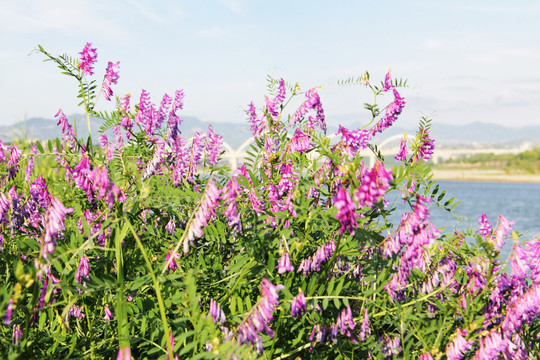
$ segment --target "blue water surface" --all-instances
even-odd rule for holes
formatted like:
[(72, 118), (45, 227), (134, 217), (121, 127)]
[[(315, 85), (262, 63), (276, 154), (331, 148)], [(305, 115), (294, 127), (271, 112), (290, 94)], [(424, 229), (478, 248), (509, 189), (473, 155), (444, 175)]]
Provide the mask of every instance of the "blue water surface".
[[(452, 211), (461, 218), (459, 219), (443, 209), (430, 206), (431, 220), (437, 228), (445, 227), (444, 233), (453, 232), (453, 230), (464, 230), (467, 225), (474, 230), (478, 229), (478, 217), (485, 212), (491, 224), (495, 227), (499, 213), (507, 219), (516, 223), (512, 227), (522, 235), (520, 241), (540, 236), (540, 183), (483, 182), (465, 181), (437, 181), (440, 185), (439, 195), (446, 188), (447, 193), (446, 199), (453, 197), (462, 202)], [(512, 248), (512, 242), (508, 240), (501, 252), (501, 260), (506, 260)], [(403, 207), (406, 212), (411, 210)]]

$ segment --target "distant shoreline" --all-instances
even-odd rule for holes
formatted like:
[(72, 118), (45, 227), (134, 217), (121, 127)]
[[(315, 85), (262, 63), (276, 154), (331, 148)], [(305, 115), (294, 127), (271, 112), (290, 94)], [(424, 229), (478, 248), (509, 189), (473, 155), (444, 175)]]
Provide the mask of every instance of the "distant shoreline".
[(503, 170), (483, 169), (432, 169), (433, 179), (438, 180), (470, 181), (482, 181), (505, 182), (540, 183), (540, 174), (506, 174)]

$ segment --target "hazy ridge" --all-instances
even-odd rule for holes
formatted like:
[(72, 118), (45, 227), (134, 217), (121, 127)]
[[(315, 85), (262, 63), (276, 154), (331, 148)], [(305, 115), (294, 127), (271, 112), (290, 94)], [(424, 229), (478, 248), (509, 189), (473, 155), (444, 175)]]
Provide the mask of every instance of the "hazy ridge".
[[(455, 125), (434, 122), (430, 131), (438, 146), (449, 147), (472, 146), (512, 146), (527, 141), (540, 145), (540, 126), (530, 126), (515, 128), (479, 122), (463, 125)], [(45, 140), (61, 136), (60, 129), (56, 124), (56, 120), (43, 118), (31, 118), (25, 121), (9, 126), (0, 126), (0, 138), (4, 143), (25, 138)], [(223, 136), (225, 140), (231, 147), (236, 148), (251, 136), (248, 123), (237, 123), (215, 122), (211, 124), (215, 132)], [(181, 118), (183, 122), (180, 128), (184, 137), (191, 137), (197, 130), (206, 132), (210, 123), (201, 121), (197, 117), (186, 116)], [(379, 143), (386, 138), (405, 132), (413, 136), (417, 130), (416, 128), (406, 128), (398, 126), (393, 126), (377, 136), (375, 140)], [(86, 120), (83, 115), (70, 115), (69, 118), (72, 125), (76, 119), (77, 131), (80, 137), (86, 138), (88, 134)], [(92, 132), (96, 134), (103, 121), (98, 119), (91, 119)], [(333, 125), (328, 125), (328, 135), (334, 134), (339, 127)]]

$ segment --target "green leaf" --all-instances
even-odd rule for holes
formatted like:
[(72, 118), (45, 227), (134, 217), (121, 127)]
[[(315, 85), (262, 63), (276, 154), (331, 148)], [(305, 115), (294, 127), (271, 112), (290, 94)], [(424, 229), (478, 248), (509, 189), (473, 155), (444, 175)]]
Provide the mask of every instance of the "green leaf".
[(42, 145), (39, 141), (36, 141), (35, 143), (37, 148), (40, 152), (41, 153), (43, 154), (44, 153), (44, 149)]
[(59, 138), (56, 138), (56, 148), (58, 153), (62, 153), (62, 146)]

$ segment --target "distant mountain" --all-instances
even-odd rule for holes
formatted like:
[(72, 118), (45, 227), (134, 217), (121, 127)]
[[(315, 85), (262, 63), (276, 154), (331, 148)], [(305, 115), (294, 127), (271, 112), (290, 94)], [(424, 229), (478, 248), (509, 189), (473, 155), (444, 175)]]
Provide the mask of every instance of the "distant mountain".
[[(527, 141), (540, 146), (540, 126), (529, 126), (518, 128), (513, 128), (480, 122), (476, 122), (464, 125), (456, 125), (433, 122), (431, 128), (431, 137), (436, 141), (436, 146), (451, 147), (469, 146), (472, 145), (483, 147), (488, 145), (505, 146), (512, 146)], [(414, 137), (418, 128), (405, 128), (396, 126), (388, 129), (380, 135), (380, 139), (389, 137), (398, 134), (407, 133)]]
[[(463, 125), (455, 125), (433, 122), (431, 130), (432, 138), (434, 138), (437, 146), (448, 147), (497, 145), (495, 146), (511, 146), (525, 141), (529, 141), (540, 147), (540, 126), (530, 126), (518, 128), (513, 128), (479, 122)], [(45, 140), (61, 137), (61, 130), (56, 124), (56, 120), (41, 118), (32, 118), (23, 122), (9, 126), (0, 126), (0, 138), (4, 143), (24, 138)], [(225, 141), (233, 148), (237, 148), (246, 140), (250, 138), (251, 134), (248, 123), (232, 123), (216, 122), (211, 124), (215, 132), (223, 136)], [(192, 137), (196, 131), (203, 132), (207, 131), (209, 123), (200, 121), (197, 117), (180, 117), (183, 121), (180, 127), (183, 136), (187, 138)], [(379, 143), (392, 136), (406, 132), (413, 137), (418, 128), (406, 128), (395, 126), (388, 129), (383, 133), (376, 136), (375, 142)], [(88, 135), (86, 119), (83, 115), (72, 115), (68, 117), (72, 124), (76, 123), (77, 131), (80, 137), (86, 138)], [(103, 121), (96, 119), (91, 119), (92, 132), (96, 134)], [(339, 127), (329, 124), (327, 135), (335, 134)]]
[[(62, 136), (60, 127), (56, 125), (56, 120), (41, 118), (32, 118), (22, 122), (8, 126), (0, 126), (0, 139), (4, 142), (19, 141), (22, 139), (32, 139), (47, 140)], [(223, 136), (226, 142), (234, 148), (238, 147), (243, 142), (251, 136), (248, 124), (228, 123), (212, 123), (213, 131)], [(182, 121), (180, 128), (182, 135), (187, 138), (192, 137), (196, 131), (205, 132), (208, 130), (209, 123), (200, 121), (197, 117), (181, 117)], [(88, 135), (88, 129), (85, 116), (81, 115), (72, 115), (68, 117), (71, 124), (75, 124), (78, 136), (85, 139)], [(91, 119), (91, 126), (94, 138), (103, 122), (102, 120), (96, 119)], [(108, 131), (108, 135), (112, 132)]]

